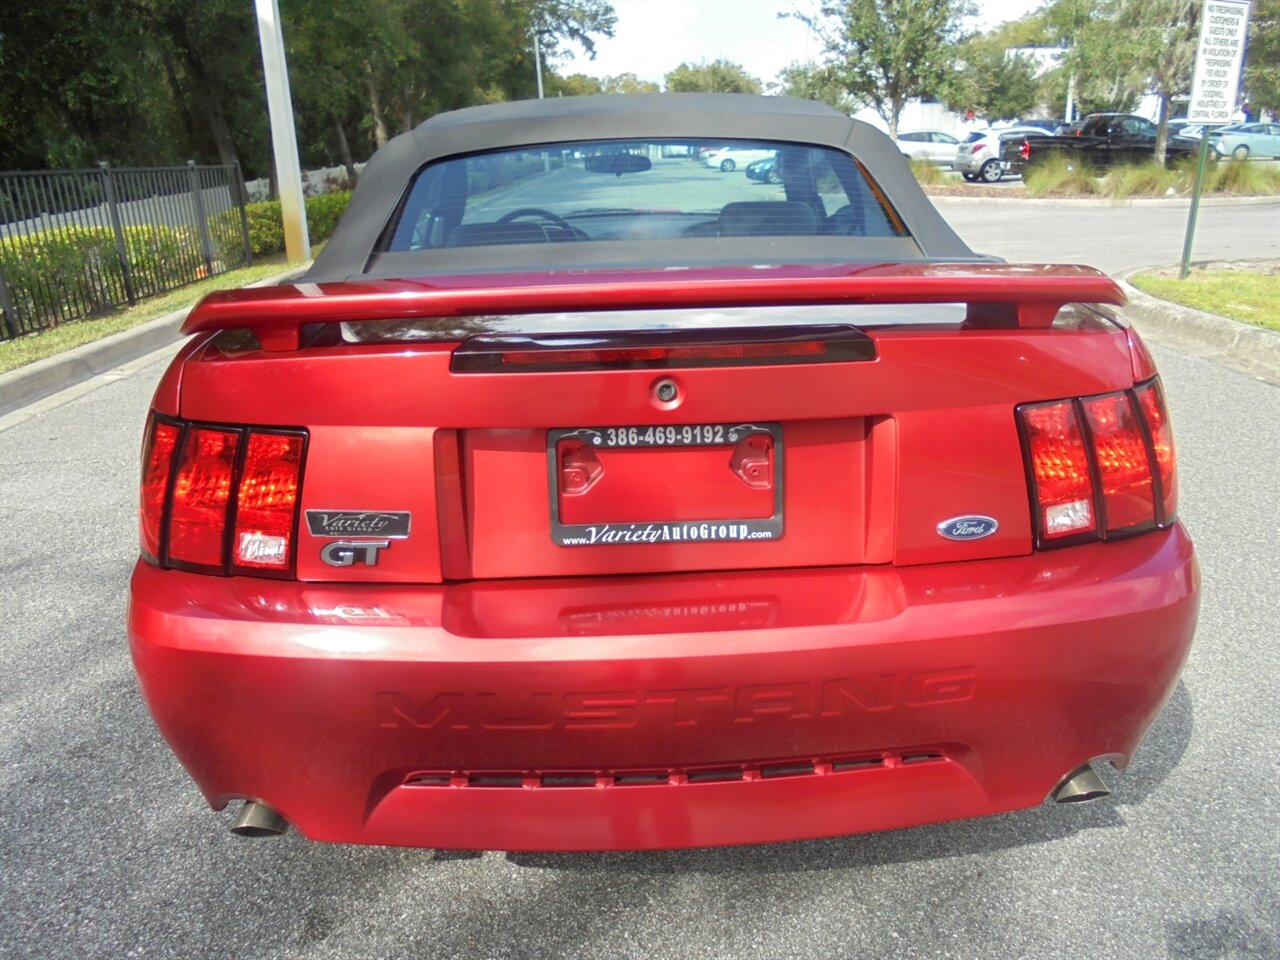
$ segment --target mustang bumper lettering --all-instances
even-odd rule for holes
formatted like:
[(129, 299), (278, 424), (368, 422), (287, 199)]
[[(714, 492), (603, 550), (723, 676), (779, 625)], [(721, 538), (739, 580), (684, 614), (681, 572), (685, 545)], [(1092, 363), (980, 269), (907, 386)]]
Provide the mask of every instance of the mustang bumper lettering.
[(145, 696), (166, 738), (216, 809), (241, 797), (264, 801), (312, 840), (516, 850), (638, 849), (762, 842), (880, 830), (1011, 810), (1040, 803), (1066, 774), (1093, 759), (1124, 766), (1172, 689), (1190, 643), (1198, 600), (1198, 576), (1189, 540), (1177, 526), (1141, 537), (1010, 558), (931, 566), (836, 568), (581, 579), (477, 582), (442, 586), (319, 584), (207, 576), (137, 565), (129, 617), (131, 648)]

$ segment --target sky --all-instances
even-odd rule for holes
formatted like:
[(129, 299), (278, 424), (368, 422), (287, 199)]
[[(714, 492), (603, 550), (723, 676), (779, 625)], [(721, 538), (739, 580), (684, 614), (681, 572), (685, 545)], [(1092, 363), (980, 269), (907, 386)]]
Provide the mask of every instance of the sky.
[[(682, 62), (712, 61), (721, 58), (736, 62), (768, 84), (789, 63), (817, 60), (821, 52), (821, 44), (800, 21), (778, 18), (777, 13), (799, 10), (810, 11), (818, 7), (816, 0), (612, 0), (618, 18), (613, 39), (599, 40), (594, 61), (580, 53), (556, 65), (562, 75), (577, 73), (600, 77), (634, 72), (640, 79), (662, 83), (665, 74)], [(966, 24), (972, 29), (987, 30), (1004, 21), (1017, 18), (1041, 5), (1044, 0), (981, 0), (979, 16)]]

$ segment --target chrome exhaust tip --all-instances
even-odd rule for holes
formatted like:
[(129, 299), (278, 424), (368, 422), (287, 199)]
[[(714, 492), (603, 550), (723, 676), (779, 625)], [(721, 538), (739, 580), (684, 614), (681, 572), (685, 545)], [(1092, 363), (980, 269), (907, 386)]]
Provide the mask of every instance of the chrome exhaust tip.
[(1052, 798), (1055, 803), (1080, 803), (1102, 798), (1110, 795), (1110, 791), (1102, 780), (1090, 765), (1086, 764), (1066, 777), (1053, 792)]
[(288, 829), (288, 822), (274, 809), (263, 803), (252, 801), (246, 801), (230, 830), (239, 836), (253, 838), (282, 836)]

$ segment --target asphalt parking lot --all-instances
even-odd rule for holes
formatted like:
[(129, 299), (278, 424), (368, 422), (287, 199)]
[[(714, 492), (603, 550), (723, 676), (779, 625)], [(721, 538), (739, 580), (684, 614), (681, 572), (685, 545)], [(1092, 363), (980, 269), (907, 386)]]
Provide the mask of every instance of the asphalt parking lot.
[[(96, 388), (0, 419), (1, 604), (6, 616), (0, 635), (0, 957), (318, 957), (979, 957), (1272, 958), (1280, 956), (1280, 658), (1276, 609), (1280, 596), (1280, 390), (1191, 355), (1156, 346), (1180, 443), (1181, 514), (1197, 543), (1204, 580), (1200, 628), (1182, 681), (1127, 774), (1111, 776), (1112, 799), (1081, 807), (1045, 807), (996, 817), (877, 835), (757, 847), (634, 854), (548, 855), (467, 854), (310, 844), (293, 834), (276, 841), (242, 841), (227, 833), (233, 811), (211, 814), (153, 728), (133, 680), (121, 624), (127, 578), (135, 556), (136, 455), (143, 418), (164, 360), (97, 381)], [(1176, 259), (1180, 213), (1093, 208), (1068, 216), (1039, 207), (989, 209), (943, 203), (939, 206), (974, 246), (1011, 257), (1093, 262), (1113, 270)], [(1204, 208), (1198, 256), (1275, 256), (1280, 245), (1280, 206)]]

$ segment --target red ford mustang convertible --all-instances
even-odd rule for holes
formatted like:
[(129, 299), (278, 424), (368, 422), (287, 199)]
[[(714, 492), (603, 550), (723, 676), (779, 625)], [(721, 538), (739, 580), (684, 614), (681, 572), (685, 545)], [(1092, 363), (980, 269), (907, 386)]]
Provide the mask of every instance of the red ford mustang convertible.
[[(1177, 519), (1174, 447), (1159, 378), (1138, 336), (1115, 314), (1125, 297), (1111, 279), (1083, 266), (1012, 265), (973, 253), (939, 216), (887, 136), (818, 104), (774, 98), (679, 95), (577, 98), (481, 107), (438, 116), (376, 153), (335, 236), (305, 276), (291, 285), (210, 295), (187, 318), (188, 341), (160, 383), (144, 437), (140, 545), (128, 621), (133, 659), (155, 723), (215, 809), (243, 800), (237, 832), (274, 835), (290, 824), (312, 840), (472, 849), (615, 850), (766, 842), (897, 828), (1106, 794), (1092, 764), (1126, 765), (1175, 684), (1195, 628), (1199, 583), (1191, 543)], [(777, 184), (705, 168), (699, 150), (729, 145), (773, 158)]]

